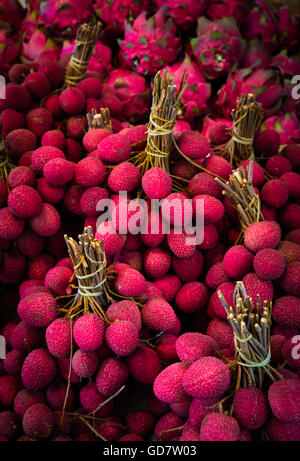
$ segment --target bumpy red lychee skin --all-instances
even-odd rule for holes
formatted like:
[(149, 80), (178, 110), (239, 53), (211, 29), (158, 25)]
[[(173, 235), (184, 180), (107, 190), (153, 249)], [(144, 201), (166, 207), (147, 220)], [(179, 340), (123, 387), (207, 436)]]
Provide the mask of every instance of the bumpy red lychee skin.
[[(80, 400), (81, 404), (86, 411), (91, 412), (96, 410), (107, 398), (100, 393), (98, 391), (95, 383), (90, 382), (86, 385), (80, 390)], [(112, 400), (106, 404), (97, 411), (97, 417), (105, 417), (109, 415), (112, 411), (114, 404), (113, 400)]]
[(61, 224), (60, 216), (58, 212), (51, 204), (47, 203), (43, 203), (41, 213), (36, 216), (30, 220), (30, 225), (33, 231), (37, 234), (43, 237), (49, 237), (57, 233), (60, 228)]
[(15, 398), (15, 397), (22, 387), (21, 379), (17, 376), (11, 375), (3, 375), (5, 376), (0, 376), (0, 404), (1, 406), (6, 408), (11, 407)]
[(175, 324), (176, 320), (176, 316), (174, 311), (172, 307), (162, 298), (154, 298), (148, 299), (142, 310), (142, 319), (144, 324), (149, 328), (156, 331), (163, 331), (171, 329)]
[(228, 367), (220, 360), (214, 357), (205, 357), (198, 360), (192, 364), (186, 372), (183, 378), (183, 386), (185, 391), (190, 395), (197, 398), (212, 398), (220, 396), (227, 390), (230, 384), (230, 373)]
[(210, 155), (205, 162), (204, 165), (206, 169), (215, 175), (219, 176), (224, 179), (227, 180), (232, 172), (232, 167), (230, 163), (225, 159), (224, 158), (217, 155)]
[(95, 372), (98, 366), (98, 355), (94, 352), (86, 352), (79, 349), (74, 353), (72, 360), (72, 368), (75, 373), (81, 378), (88, 378), (92, 376)]
[(148, 170), (143, 176), (142, 181), (142, 186), (144, 191), (148, 198), (153, 199), (162, 199), (166, 197), (171, 193), (172, 187), (172, 180), (170, 176), (166, 171), (161, 168), (157, 167), (153, 167)]
[(218, 400), (217, 398), (205, 399), (200, 399), (194, 398), (190, 405), (188, 422), (194, 427), (199, 428), (205, 416), (209, 413), (218, 413), (219, 411), (217, 407)]
[(129, 321), (121, 320), (113, 322), (106, 330), (105, 335), (106, 343), (110, 348), (115, 353), (120, 356), (127, 356), (133, 353), (137, 347), (139, 339), (138, 336), (138, 330), (134, 324)]
[(272, 415), (269, 419), (266, 425), (266, 431), (268, 435), (272, 441), (299, 441), (300, 435), (300, 422), (292, 423), (288, 423), (282, 422), (277, 419)]
[[(55, 262), (53, 257), (47, 253), (43, 253), (38, 256), (30, 259), (28, 262), (27, 274), (29, 279), (44, 280), (45, 277), (48, 271), (52, 266), (53, 268), (54, 262)], [(49, 292), (45, 287), (44, 291)]]
[(156, 351), (160, 358), (160, 359), (166, 363), (172, 363), (178, 360), (178, 358), (175, 345), (177, 337), (173, 334), (167, 333), (163, 333), (160, 337), (158, 342), (156, 346)]
[[(186, 201), (189, 199), (189, 195), (185, 192), (173, 192), (166, 197), (163, 201), (161, 208), (161, 216), (167, 227), (170, 224), (175, 227), (182, 227), (186, 224), (190, 224), (192, 220), (192, 210), (190, 204)], [(187, 208), (187, 204), (189, 205)]]
[(204, 159), (207, 155), (212, 153), (210, 143), (208, 139), (200, 133), (196, 131), (188, 131), (182, 133), (178, 141), (178, 145), (181, 151), (188, 157), (192, 159)]
[(226, 273), (229, 277), (233, 279), (237, 279), (242, 277), (251, 271), (253, 266), (253, 261), (254, 255), (242, 245), (236, 245), (227, 250), (224, 256), (223, 263), (223, 267)]
[(286, 263), (284, 257), (275, 249), (268, 248), (258, 251), (253, 261), (254, 270), (259, 277), (264, 280), (276, 280), (282, 276), (286, 268)]
[(53, 126), (53, 118), (52, 113), (45, 108), (40, 107), (31, 110), (27, 113), (26, 118), (27, 128), (33, 133), (34, 133), (37, 138), (41, 138), (43, 134), (47, 131), (51, 130)]
[(105, 396), (111, 396), (116, 392), (127, 382), (128, 376), (128, 370), (125, 364), (116, 358), (109, 358), (102, 361), (96, 376), (96, 386), (98, 391)]
[(261, 197), (264, 203), (269, 206), (276, 208), (280, 208), (287, 202), (289, 195), (289, 190), (288, 186), (285, 182), (280, 179), (274, 179), (267, 181), (264, 185), (261, 190)]
[[(50, 185), (46, 179), (46, 178), (43, 177), (38, 179), (36, 188), (41, 197), (43, 201), (51, 204), (54, 205), (58, 203), (63, 199), (64, 195), (64, 191), (63, 187), (59, 187)], [(67, 195), (71, 188), (66, 192), (65, 196), (68, 196)], [(75, 186), (70, 186), (73, 187), (77, 187)]]
[(24, 166), (19, 166), (17, 167), (16, 167), (12, 170), (11, 171), (8, 176), (8, 183), (11, 189), (21, 185), (25, 185), (29, 186), (34, 187), (36, 180), (35, 175), (31, 168)]
[(126, 137), (131, 145), (133, 151), (141, 151), (145, 148), (146, 144), (147, 133), (147, 129), (146, 125), (137, 125), (135, 126), (130, 126), (132, 127), (122, 129), (119, 133), (121, 135)]
[(286, 270), (284, 274), (280, 280), (280, 285), (288, 294), (300, 297), (300, 287), (299, 283), (300, 271), (300, 261), (295, 261), (287, 265)]
[(21, 111), (27, 110), (30, 107), (32, 100), (30, 93), (25, 85), (20, 85), (13, 83), (8, 83), (6, 86), (6, 98), (5, 103), (6, 107), (15, 109)]
[(88, 131), (84, 136), (83, 139), (83, 144), (88, 153), (89, 152), (97, 151), (98, 144), (104, 139), (108, 136), (111, 135), (110, 131), (105, 129), (99, 128)]
[(285, 157), (280, 155), (276, 155), (268, 159), (265, 166), (266, 171), (272, 176), (277, 177), (278, 177), (288, 172), (292, 171), (292, 165), (289, 160)]
[(184, 282), (189, 282), (198, 280), (201, 275), (203, 271), (204, 265), (204, 259), (201, 251), (197, 249), (190, 257), (184, 258), (179, 258), (174, 256), (172, 261), (173, 269), (176, 275)]
[(9, 284), (20, 283), (24, 278), (25, 273), (26, 269), (26, 260), (24, 256), (17, 252), (18, 251), (13, 250), (13, 251), (2, 253), (2, 263), (0, 269), (0, 280), (5, 284)]
[(257, 252), (262, 249), (269, 248), (276, 248), (280, 241), (281, 235), (281, 230), (279, 224), (273, 221), (264, 221), (262, 222), (257, 222), (250, 225), (246, 230), (244, 234), (244, 241), (245, 245), (250, 251)]
[(18, 313), (19, 317), (31, 326), (40, 328), (48, 326), (57, 316), (56, 305), (56, 300), (51, 294), (45, 293), (36, 292), (21, 300), (18, 305)]
[(25, 185), (21, 185), (16, 187), (9, 192), (8, 199), (8, 205), (10, 210), (13, 214), (19, 218), (24, 219), (30, 219), (35, 217), (41, 213), (42, 209), (42, 201), (39, 195), (36, 190), (29, 186)]
[(17, 239), (22, 233), (25, 225), (24, 220), (23, 220), (13, 215), (8, 207), (3, 207), (5, 208), (0, 209), (0, 238), (7, 240)]
[(27, 389), (33, 391), (38, 391), (48, 386), (55, 378), (57, 374), (57, 369), (55, 361), (51, 356), (47, 350), (40, 348), (41, 349), (36, 349), (29, 353), (24, 362), (21, 373), (22, 382)]
[(2, 363), (4, 371), (8, 374), (15, 375), (19, 375), (24, 359), (25, 355), (23, 351), (13, 350), (6, 353), (6, 356)]
[(88, 77), (78, 83), (77, 88), (79, 88), (84, 94), (86, 98), (96, 98), (100, 97), (102, 89), (102, 84), (101, 80), (95, 77)]
[(219, 234), (217, 228), (212, 224), (204, 224), (203, 240), (199, 245), (198, 243), (198, 248), (204, 250), (210, 250), (214, 248), (218, 243), (219, 239)]
[(281, 354), (283, 345), (285, 343), (286, 339), (283, 335), (277, 334), (273, 334), (271, 337), (271, 362), (274, 363), (279, 362), (281, 358)]
[(170, 404), (170, 407), (173, 413), (180, 417), (187, 417), (188, 415), (189, 409), (191, 402), (191, 397), (190, 397), (186, 400), (179, 402), (174, 402)]
[[(7, 201), (8, 191), (6, 181), (2, 178), (0, 178), (0, 206), (2, 207), (6, 205)], [(16, 169), (15, 167), (14, 169)]]
[(295, 296), (287, 295), (276, 299), (273, 305), (272, 314), (275, 321), (279, 324), (289, 328), (300, 328), (300, 299)]
[(45, 397), (43, 392), (36, 392), (30, 391), (27, 389), (23, 389), (19, 391), (14, 400), (14, 411), (18, 417), (23, 417), (28, 408), (35, 404), (40, 403), (44, 403), (46, 402)]
[(18, 418), (13, 412), (9, 411), (1, 411), (0, 414), (0, 429), (1, 437), (4, 437), (4, 441), (7, 440), (15, 439), (19, 431), (20, 422)]
[(179, 258), (187, 258), (193, 255), (196, 249), (195, 242), (194, 243), (195, 238), (193, 235), (189, 235), (184, 232), (180, 233), (175, 232), (175, 231), (172, 227), (167, 235), (167, 241), (170, 249), (175, 256)]
[(113, 169), (111, 171), (108, 178), (108, 185), (112, 191), (116, 192), (125, 191), (130, 192), (134, 190), (140, 185), (141, 175), (139, 170), (136, 166), (129, 162), (121, 162)]
[(96, 158), (88, 157), (75, 164), (74, 169), (74, 182), (79, 185), (84, 187), (88, 187), (95, 186), (102, 184), (105, 179), (106, 175), (106, 168), (102, 162)]
[(76, 140), (81, 141), (87, 129), (87, 121), (85, 116), (81, 115), (75, 115), (77, 116), (72, 116), (67, 119), (66, 124), (67, 135), (71, 138)]
[(64, 358), (70, 356), (71, 344), (71, 328), (69, 319), (60, 318), (56, 319), (47, 327), (45, 335), (47, 346), (52, 356), (59, 358)]
[(76, 343), (83, 351), (89, 352), (96, 351), (102, 345), (104, 336), (104, 330), (105, 328), (103, 320), (97, 315), (93, 313), (89, 313), (78, 318), (75, 323), (73, 329), (73, 336)]
[(101, 160), (107, 163), (120, 163), (128, 160), (131, 150), (131, 146), (128, 140), (123, 136), (119, 134), (110, 134), (99, 142), (97, 150), (98, 150), (98, 155)]
[(285, 240), (281, 242), (277, 248), (280, 254), (284, 257), (287, 264), (291, 263), (295, 261), (300, 261), (300, 244), (297, 243), (292, 241)]
[(62, 186), (69, 182), (72, 178), (74, 173), (74, 169), (72, 163), (65, 159), (59, 158), (54, 159), (50, 160), (44, 165), (43, 172), (44, 176), (49, 184), (56, 186)]
[(209, 356), (216, 356), (216, 344), (214, 340), (209, 336), (195, 332), (193, 333), (185, 333), (178, 337), (176, 344), (176, 351), (178, 356), (182, 362), (192, 363), (204, 357)]
[(96, 239), (103, 239), (104, 243), (104, 249), (105, 253), (109, 256), (114, 256), (120, 252), (124, 246), (126, 239), (126, 235), (118, 234), (112, 222), (110, 221), (106, 221), (97, 226)]
[[(180, 436), (181, 429), (174, 429), (183, 426), (183, 419), (171, 412), (169, 412), (160, 418), (155, 426), (154, 430), (154, 434), (156, 441), (169, 441), (175, 438)], [(174, 430), (169, 431), (173, 428)]]
[(271, 385), (268, 391), (268, 400), (271, 407), (273, 413), (278, 420), (282, 422), (289, 423), (293, 423), (300, 422), (300, 408), (299, 404), (300, 394), (300, 380), (294, 380), (284, 379), (276, 382)]
[(219, 261), (210, 267), (206, 275), (206, 279), (205, 280), (208, 287), (212, 289), (216, 289), (220, 284), (227, 282), (230, 280), (227, 274), (224, 269), (222, 261)]
[(200, 430), (200, 441), (238, 441), (240, 432), (240, 429), (237, 420), (233, 417), (218, 413), (210, 413), (205, 416), (202, 422)]
[(234, 343), (234, 337), (232, 329), (229, 324), (227, 320), (222, 320), (217, 318), (213, 318), (209, 324), (207, 328), (206, 334), (212, 337), (218, 344), (220, 349), (231, 348)]
[(215, 181), (213, 175), (205, 172), (202, 172), (195, 175), (190, 181), (188, 185), (187, 190), (192, 197), (203, 194), (207, 194), (216, 198), (220, 197), (222, 193), (222, 189), (220, 185)]
[(171, 256), (168, 252), (161, 248), (152, 248), (145, 251), (144, 257), (144, 269), (146, 273), (149, 277), (157, 279), (161, 277), (166, 274), (169, 270), (171, 265)]
[(43, 169), (43, 168), (48, 161), (53, 159), (56, 158), (60, 158), (65, 159), (65, 154), (59, 149), (55, 147), (51, 146), (44, 146), (34, 150), (32, 154), (31, 161), (33, 170), (39, 173), (42, 173)]
[(121, 427), (122, 426), (122, 422), (121, 418), (117, 415), (111, 415), (103, 422), (99, 421), (96, 425), (96, 431), (103, 437), (108, 441), (116, 441), (123, 435), (123, 431)]
[(70, 115), (75, 115), (80, 114), (83, 110), (85, 106), (85, 95), (80, 89), (73, 87), (63, 90), (59, 97), (60, 105), (64, 112)]
[(126, 417), (126, 422), (128, 426), (128, 429), (130, 433), (145, 437), (150, 435), (152, 431), (155, 421), (155, 416), (151, 413), (147, 411), (140, 410), (129, 413)]
[(141, 345), (131, 356), (127, 358), (126, 362), (128, 367), (129, 373), (132, 378), (138, 382), (147, 385), (152, 384), (154, 380), (161, 370), (162, 367), (160, 359), (156, 351), (152, 349), (145, 345)]
[(44, 404), (34, 404), (26, 411), (23, 417), (23, 427), (24, 431), (27, 435), (36, 439), (41, 439), (48, 438), (51, 434), (54, 428), (54, 418), (51, 410)]
[(193, 207), (194, 213), (197, 213), (196, 203), (203, 203), (203, 219), (206, 224), (211, 224), (219, 221), (223, 217), (224, 213), (224, 206), (221, 201), (214, 197), (206, 194), (201, 195), (196, 195), (193, 199)]
[(300, 227), (300, 205), (296, 203), (290, 202), (288, 202), (280, 211), (279, 217), (279, 221), (282, 226), (286, 229), (289, 230), (296, 229)]
[(49, 385), (46, 391), (47, 402), (51, 409), (56, 411), (63, 410), (65, 401), (66, 398), (66, 403), (65, 407), (66, 411), (70, 411), (74, 410), (75, 397), (75, 393), (74, 389), (72, 385), (70, 385), (69, 389), (67, 388), (68, 384), (65, 382), (55, 381)]
[(177, 362), (170, 365), (161, 372), (155, 379), (153, 386), (153, 390), (156, 397), (160, 400), (166, 403), (179, 402), (185, 400), (187, 397), (182, 384), (184, 375), (189, 366), (187, 363), (181, 362)]
[(248, 296), (252, 297), (253, 301), (257, 299), (257, 295), (259, 295), (261, 300), (267, 300), (272, 301), (274, 294), (274, 290), (272, 282), (263, 280), (255, 273), (249, 273), (243, 278), (243, 282)]
[(12, 131), (16, 129), (24, 128), (25, 121), (24, 116), (24, 115), (17, 111), (13, 109), (5, 109), (1, 112), (0, 116), (1, 130), (1, 134), (3, 139)]
[(29, 73), (25, 79), (25, 84), (27, 88), (30, 92), (34, 98), (39, 99), (37, 100), (41, 99), (50, 93), (51, 90), (51, 86), (49, 81), (45, 75), (43, 73), (39, 72), (31, 72), (33, 73)]
[(109, 198), (109, 193), (105, 188), (94, 186), (96, 187), (91, 187), (85, 190), (80, 199), (80, 206), (82, 211), (86, 216), (97, 217), (99, 213), (96, 208), (99, 201)]
[(40, 347), (42, 343), (43, 339), (43, 333), (39, 328), (32, 327), (23, 321), (22, 321), (17, 325), (16, 325), (11, 334), (11, 339), (10, 337), (11, 344), (14, 349), (27, 352), (29, 348), (34, 349)]
[(139, 309), (135, 303), (129, 300), (124, 300), (117, 302), (110, 305), (106, 312), (107, 319), (112, 322), (116, 320), (124, 320), (132, 322), (136, 327), (139, 331), (142, 325), (141, 320), (141, 315)]
[(12, 131), (6, 136), (4, 143), (6, 148), (11, 156), (19, 158), (24, 154), (29, 151), (35, 150), (37, 143), (37, 139), (34, 133), (29, 130), (20, 128)]
[(119, 272), (115, 281), (115, 287), (118, 293), (126, 297), (132, 297), (139, 296), (143, 294), (146, 288), (146, 281), (143, 275), (136, 270), (130, 267), (123, 269)]
[(179, 290), (176, 295), (175, 300), (176, 306), (182, 311), (187, 313), (191, 313), (199, 311), (204, 309), (208, 302), (208, 290), (206, 286), (201, 282), (195, 282), (189, 282), (183, 285)]
[(45, 132), (42, 136), (41, 141), (41, 146), (52, 146), (57, 148), (61, 150), (64, 150), (66, 142), (65, 136), (64, 135), (62, 131), (56, 130), (52, 129), (54, 130), (49, 130)]
[(286, 173), (285, 173), (280, 176), (280, 180), (284, 181), (287, 184), (289, 193), (289, 199), (295, 199), (295, 200), (299, 199), (300, 195), (300, 176), (298, 173), (294, 172), (288, 172)]
[(69, 285), (70, 284), (70, 280), (73, 275), (73, 271), (66, 267), (56, 267), (49, 270), (45, 278), (45, 287), (49, 289), (54, 295), (59, 296), (63, 296), (67, 294)]
[[(177, 276), (170, 273), (167, 273), (162, 277), (158, 279), (154, 280), (153, 285), (154, 285), (156, 289), (155, 291), (151, 290), (151, 296), (149, 297), (163, 297), (167, 302), (171, 302), (175, 297), (177, 293), (181, 286), (181, 282)], [(160, 292), (156, 292), (157, 289)]]
[(280, 137), (278, 132), (272, 129), (267, 129), (263, 131), (255, 138), (254, 144), (255, 150), (260, 154), (264, 156), (271, 157), (276, 155), (280, 146)]
[(234, 397), (233, 401), (234, 415), (240, 424), (245, 428), (249, 430), (254, 430), (259, 428), (263, 426), (267, 420), (268, 414), (268, 406), (267, 399), (265, 395), (260, 389), (251, 387), (247, 388), (243, 388), (238, 390)]

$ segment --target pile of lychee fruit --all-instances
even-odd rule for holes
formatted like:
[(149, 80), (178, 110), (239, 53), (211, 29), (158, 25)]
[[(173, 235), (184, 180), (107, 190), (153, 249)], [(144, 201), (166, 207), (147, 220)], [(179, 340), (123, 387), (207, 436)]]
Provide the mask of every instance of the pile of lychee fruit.
[[(94, 66), (76, 86), (65, 86), (65, 70), (71, 54), (62, 52), (50, 59), (46, 44), (40, 59), (26, 59), (20, 53), (11, 61), (0, 53), (0, 61), (7, 80), (5, 99), (0, 99), (0, 119), (2, 142), (0, 157), (0, 330), (6, 357), (0, 360), (0, 441), (190, 441), (300, 441), (300, 137), (290, 135), (291, 125), (283, 123), (285, 112), (282, 105), (263, 116), (275, 119), (273, 128), (265, 126), (263, 121), (253, 140), (253, 158), (235, 164), (219, 153), (232, 136), (232, 120), (224, 118), (213, 94), (207, 101), (207, 111), (184, 117), (184, 107), (179, 107), (168, 168), (152, 166), (145, 172), (134, 159), (146, 149), (153, 76), (130, 67), (124, 58), (112, 59), (120, 33), (104, 18), (103, 63), (94, 57)], [(228, 305), (233, 306), (237, 280), (242, 282), (249, 297), (273, 303), (269, 362), (278, 373), (278, 380), (266, 374), (260, 387), (243, 383), (236, 389), (236, 378), (228, 365), (236, 360), (236, 339), (218, 292), (222, 293)], [(76, 239), (88, 226), (105, 251), (107, 279), (101, 290), (105, 290), (104, 317), (85, 307), (75, 316), (67, 315), (71, 299), (77, 296), (80, 283), (65, 241), (66, 235)], [(228, 182), (237, 167), (249, 171), (251, 160), (253, 169), (252, 186), (258, 195), (263, 219), (242, 228), (238, 211), (215, 178)], [(192, 204), (192, 224), (197, 216), (197, 199), (203, 203), (203, 240), (192, 244), (184, 226), (186, 216), (164, 206), (175, 199), (180, 207), (188, 198)], [(85, 114), (109, 108), (111, 128), (90, 128)], [(129, 232), (130, 201), (144, 198), (137, 235)], [(118, 218), (99, 223), (99, 201), (111, 199)], [(211, 21), (216, 1), (186, 2), (204, 4), (197, 17), (203, 16), (209, 4)], [(209, 81), (217, 91), (225, 82), (224, 76), (212, 81), (203, 73), (203, 82)], [(225, 1), (233, 16), (244, 1)], [(157, 8), (165, 4), (177, 11), (177, 1), (155, 1)], [(164, 203), (159, 210), (150, 209), (153, 199)], [(46, 37), (56, 39), (55, 30), (48, 27)], [(178, 67), (175, 54), (173, 62), (161, 62), (161, 72), (168, 63)], [(290, 102), (290, 110), (296, 117), (298, 106)], [(189, 31), (179, 22), (184, 37)], [(241, 84), (239, 96), (249, 88)], [(290, 65), (296, 65), (296, 58), (290, 57)], [(23, 27), (30, 19), (23, 15)], [(261, 40), (262, 54), (267, 45)], [(124, 206), (129, 212), (123, 216)]]

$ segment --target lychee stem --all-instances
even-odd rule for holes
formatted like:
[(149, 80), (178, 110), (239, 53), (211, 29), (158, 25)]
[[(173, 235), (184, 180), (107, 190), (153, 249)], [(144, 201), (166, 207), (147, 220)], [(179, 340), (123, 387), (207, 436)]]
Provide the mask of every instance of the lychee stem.
[(110, 112), (108, 108), (101, 108), (99, 113), (94, 109), (91, 110), (91, 112), (87, 113), (86, 116), (88, 123), (89, 130), (91, 130), (99, 128), (105, 129), (111, 132), (112, 132), (112, 128), (110, 116)]

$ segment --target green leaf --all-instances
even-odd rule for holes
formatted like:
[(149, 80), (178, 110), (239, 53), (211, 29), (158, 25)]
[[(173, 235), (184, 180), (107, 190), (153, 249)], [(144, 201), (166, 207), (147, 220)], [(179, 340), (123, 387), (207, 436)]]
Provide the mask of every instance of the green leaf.
[(143, 37), (139, 37), (139, 40), (138, 38), (139, 43), (144, 44), (146, 45), (148, 42), (145, 36), (141, 36)]
[(205, 57), (203, 53), (202, 52), (199, 56), (199, 59), (201, 63), (205, 64)]
[(134, 47), (133, 43), (129, 42), (127, 42), (125, 46), (127, 46), (125, 47), (129, 49)]
[(168, 38), (167, 37), (156, 41), (157, 46), (164, 49), (167, 47), (168, 42)]
[(274, 124), (274, 127), (276, 131), (282, 131), (282, 126), (281, 124), (277, 119)]
[(220, 31), (216, 30), (214, 31), (213, 31), (211, 35), (212, 37), (213, 38), (217, 38), (215, 39), (222, 38), (223, 35)]
[(148, 62), (150, 61), (149, 57), (145, 54), (143, 54), (143, 59)]

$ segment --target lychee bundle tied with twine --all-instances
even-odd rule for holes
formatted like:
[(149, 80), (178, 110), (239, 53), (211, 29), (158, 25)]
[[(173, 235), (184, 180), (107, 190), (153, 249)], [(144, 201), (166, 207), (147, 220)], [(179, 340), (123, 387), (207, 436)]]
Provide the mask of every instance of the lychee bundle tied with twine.
[(262, 105), (256, 101), (253, 93), (243, 94), (237, 102), (237, 108), (233, 109), (231, 115), (233, 120), (232, 133), (232, 137), (225, 145), (216, 147), (215, 152), (216, 154), (227, 158), (232, 165), (238, 165), (245, 160), (254, 160), (253, 142), (256, 131), (263, 118)]
[(265, 300), (261, 300), (259, 294), (255, 301), (247, 294), (243, 283), (240, 281), (236, 283), (233, 298), (233, 306), (229, 306), (223, 295), (221, 290), (218, 290), (218, 296), (227, 314), (227, 319), (233, 330), (236, 355), (236, 359), (232, 365), (236, 374), (236, 391), (241, 387), (255, 387), (262, 388), (264, 378), (267, 374), (273, 381), (282, 377), (279, 372), (270, 365), (271, 353), (271, 334), (270, 332), (271, 324), (272, 302)]
[(152, 96), (152, 104), (150, 116), (147, 126), (147, 144), (145, 150), (134, 156), (131, 160), (140, 170), (143, 175), (151, 167), (160, 167), (169, 173), (169, 157), (173, 144), (173, 132), (176, 120), (177, 112), (182, 99), (183, 94), (187, 85), (187, 76), (184, 71), (178, 90), (174, 81), (169, 72), (162, 73), (159, 71), (154, 78), (154, 86)]
[(220, 178), (214, 178), (223, 189), (223, 193), (229, 200), (233, 206), (237, 211), (241, 226), (241, 232), (235, 244), (241, 241), (243, 234), (248, 227), (255, 222), (264, 221), (264, 218), (261, 211), (261, 201), (252, 184), (253, 172), (253, 160), (248, 164), (247, 174), (242, 166), (233, 171), (228, 181), (221, 180)]
[(78, 29), (75, 42), (75, 46), (69, 63), (66, 69), (65, 78), (65, 86), (68, 87), (76, 86), (80, 81), (84, 79), (94, 48), (99, 36), (100, 26), (101, 28), (101, 22), (97, 22), (97, 24), (95, 25), (85, 23), (81, 25)]

